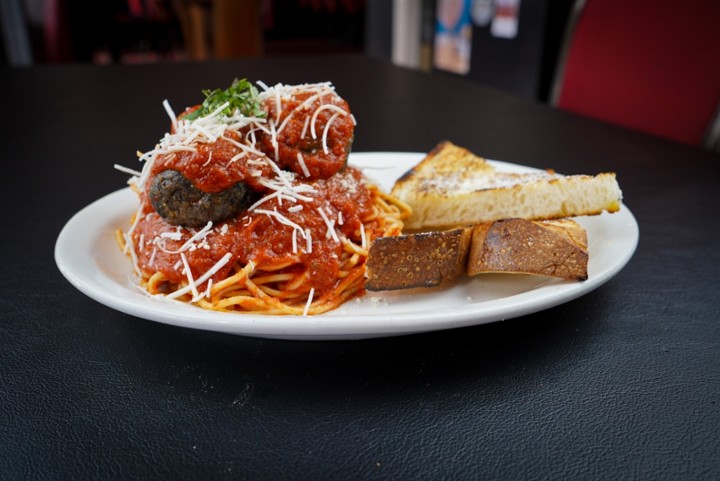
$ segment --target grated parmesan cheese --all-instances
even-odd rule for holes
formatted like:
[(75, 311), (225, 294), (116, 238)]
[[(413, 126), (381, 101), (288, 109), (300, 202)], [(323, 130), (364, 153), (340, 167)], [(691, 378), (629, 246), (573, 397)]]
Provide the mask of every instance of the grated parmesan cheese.
[[(293, 254), (303, 249), (310, 254), (313, 250), (312, 229), (295, 222), (275, 209), (261, 207), (271, 200), (282, 206), (286, 202), (290, 204), (285, 212), (294, 213), (302, 211), (305, 203), (315, 202), (317, 191), (312, 184), (300, 180), (301, 176), (311, 180), (312, 175), (301, 152), (296, 153), (300, 174), (281, 169), (278, 164), (279, 152), (278, 137), (291, 122), (303, 120), (301, 140), (310, 135), (315, 139), (321, 138), (323, 151), (329, 153), (328, 142), (334, 122), (340, 117), (349, 116), (355, 126), (355, 117), (337, 104), (339, 98), (330, 82), (289, 86), (279, 83), (271, 87), (261, 82), (256, 82), (262, 90), (257, 96), (262, 105), (275, 105), (276, 112), (272, 119), (245, 116), (239, 110), (229, 113), (223, 112), (229, 104), (225, 103), (206, 115), (192, 119), (177, 116), (166, 99), (161, 103), (171, 121), (172, 131), (164, 134), (152, 150), (138, 154), (139, 161), (145, 164), (140, 171), (115, 164), (115, 168), (132, 176), (131, 181), (143, 192), (156, 162), (165, 162), (184, 152), (197, 153), (199, 145), (223, 139), (240, 150), (229, 159), (227, 166), (241, 160), (249, 166), (249, 175), (269, 190), (249, 208), (245, 220), (246, 227), (252, 222), (253, 214), (265, 215), (273, 221), (291, 228)], [(211, 249), (208, 238), (212, 231), (217, 235), (229, 233), (228, 223), (215, 227), (210, 221), (201, 230), (178, 228), (160, 233), (151, 241), (143, 235), (137, 237), (139, 249), (153, 248), (147, 265), (154, 266), (159, 252), (177, 255), (179, 259), (174, 267), (186, 277), (188, 285), (163, 297), (174, 299), (191, 292), (193, 302), (209, 297), (212, 289), (212, 276), (231, 260), (233, 254), (227, 253), (211, 268), (195, 280), (188, 261), (189, 253), (199, 249)], [(329, 209), (316, 208), (326, 227), (325, 237), (339, 243), (348, 241), (336, 227), (344, 224), (342, 211), (332, 216)], [(143, 205), (139, 207), (131, 228), (124, 234), (126, 246), (138, 275), (140, 271), (134, 245), (131, 241), (133, 232), (142, 218)], [(270, 137), (274, 155), (258, 145), (258, 131)], [(299, 93), (307, 97), (291, 109), (287, 102)], [(304, 315), (309, 312), (315, 291), (311, 288)], [(324, 112), (331, 112), (323, 126), (320, 115)], [(202, 168), (213, 163), (212, 150)], [(361, 224), (361, 236), (365, 248), (365, 233)], [(200, 288), (206, 281), (208, 286), (200, 292)]]
[(311, 175), (308, 169), (301, 152), (297, 152), (297, 159), (303, 173), (306, 178), (309, 178)]
[(315, 290), (313, 289), (315, 288), (311, 288), (309, 294), (308, 293), (308, 298), (303, 311), (303, 316), (307, 316), (311, 305), (313, 300)]
[(329, 219), (325, 212), (322, 208), (318, 208), (317, 210), (325, 223), (327, 227), (326, 238), (332, 238), (334, 241), (339, 242), (339, 239), (335, 231), (334, 220)]
[(197, 289), (197, 286), (194, 279), (186, 257), (184, 253), (180, 253), (180, 255), (184, 269), (183, 268), (183, 272), (186, 276), (189, 285), (194, 298), (199, 298), (199, 293)]
[[(220, 260), (196, 281), (196, 285), (201, 285), (205, 282), (224, 266), (224, 265), (228, 263), (232, 257), (232, 253), (226, 253)], [(164, 296), (168, 298), (174, 299), (190, 292), (191, 288), (190, 286), (186, 286)]]

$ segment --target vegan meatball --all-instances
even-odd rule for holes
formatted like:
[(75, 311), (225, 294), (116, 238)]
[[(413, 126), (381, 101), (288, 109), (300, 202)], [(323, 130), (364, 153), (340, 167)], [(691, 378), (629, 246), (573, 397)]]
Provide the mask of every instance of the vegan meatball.
[(199, 189), (179, 172), (174, 170), (165, 170), (156, 175), (152, 182), (148, 191), (149, 200), (158, 214), (170, 224), (188, 227), (200, 227), (206, 225), (208, 221), (217, 222), (230, 218), (245, 210), (252, 202), (254, 198), (254, 192), (243, 182), (239, 182), (232, 186), (219, 192), (209, 193)]
[(275, 127), (268, 132), (263, 132), (260, 137), (260, 147), (271, 158), (276, 159), (279, 165), (294, 172), (301, 177), (328, 179), (346, 165), (353, 141), (355, 121), (350, 111), (348, 103), (328, 87), (314, 85), (305, 87), (287, 87), (278, 95), (267, 95), (263, 105), (267, 113), (268, 122), (272, 122)]

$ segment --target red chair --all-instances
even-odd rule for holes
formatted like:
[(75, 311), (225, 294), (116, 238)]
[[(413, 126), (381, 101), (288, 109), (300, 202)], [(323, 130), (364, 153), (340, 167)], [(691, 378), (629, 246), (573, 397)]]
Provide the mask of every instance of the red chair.
[(720, 136), (717, 120), (720, 102), (720, 0), (689, 0), (682, 2), (650, 0), (578, 0), (571, 19), (554, 86), (551, 101), (560, 108), (687, 144), (713, 147), (718, 141), (713, 135)]

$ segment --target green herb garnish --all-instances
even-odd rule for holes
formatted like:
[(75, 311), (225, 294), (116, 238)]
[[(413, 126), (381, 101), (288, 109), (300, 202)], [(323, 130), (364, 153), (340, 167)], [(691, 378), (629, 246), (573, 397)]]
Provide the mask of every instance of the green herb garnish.
[(261, 107), (258, 97), (257, 89), (246, 79), (239, 80), (235, 79), (232, 84), (228, 89), (203, 90), (202, 92), (206, 97), (200, 108), (185, 116), (186, 119), (191, 120), (208, 115), (216, 110), (226, 103), (228, 104), (220, 113), (230, 117), (237, 109), (244, 115), (250, 117), (265, 117), (266, 113)]

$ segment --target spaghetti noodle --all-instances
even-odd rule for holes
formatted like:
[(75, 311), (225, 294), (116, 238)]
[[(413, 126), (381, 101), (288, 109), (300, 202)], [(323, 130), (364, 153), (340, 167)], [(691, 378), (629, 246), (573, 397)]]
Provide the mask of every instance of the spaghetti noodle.
[[(359, 169), (346, 165), (355, 122), (346, 102), (336, 94), (330, 83), (266, 87), (257, 95), (253, 87), (219, 92), (221, 98), (240, 97), (248, 104), (234, 107), (232, 98), (214, 105), (210, 94), (203, 106), (189, 109), (177, 117), (165, 103), (173, 128), (152, 151), (139, 155), (145, 163), (142, 171), (129, 180), (141, 202), (128, 230), (119, 233), (118, 240), (133, 261), (134, 268), (147, 292), (219, 311), (251, 311), (256, 313), (309, 315), (323, 313), (364, 292), (365, 266), (371, 241), (377, 237), (399, 235), (410, 208), (370, 184)], [(193, 213), (184, 224), (182, 212), (165, 213), (168, 205), (181, 212), (189, 202), (176, 202), (184, 193), (179, 185), (158, 184), (159, 174), (170, 170), (178, 172), (192, 184), (191, 188), (203, 201), (189, 206)], [(232, 213), (215, 205), (230, 197), (222, 195), (240, 184), (250, 192), (250, 204)], [(207, 220), (197, 206), (203, 202), (211, 207)], [(237, 201), (233, 200), (229, 210), (237, 209)]]

